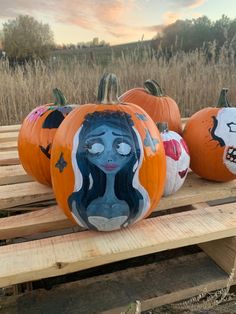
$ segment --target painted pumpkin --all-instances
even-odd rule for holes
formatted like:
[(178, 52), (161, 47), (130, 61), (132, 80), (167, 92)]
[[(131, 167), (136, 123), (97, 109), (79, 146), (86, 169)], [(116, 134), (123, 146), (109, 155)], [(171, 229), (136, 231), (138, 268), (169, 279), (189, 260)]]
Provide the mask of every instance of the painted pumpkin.
[(164, 196), (167, 196), (173, 194), (179, 190), (183, 184), (186, 178), (190, 162), (190, 158), (188, 148), (183, 138), (177, 133), (173, 131), (169, 131), (167, 123), (162, 122), (157, 124), (158, 128), (161, 133), (161, 137), (163, 142), (166, 156), (166, 180), (164, 192)]
[(64, 96), (59, 89), (54, 89), (53, 92), (56, 99), (55, 103), (51, 103), (39, 106), (29, 113), (29, 114), (24, 120), (21, 127), (18, 138), (18, 144), (19, 158), (22, 165), (26, 172), (36, 180), (42, 184), (51, 185), (50, 164), (51, 148), (54, 136), (57, 129), (68, 113), (73, 110), (76, 106), (67, 104)]
[(135, 88), (128, 91), (123, 94), (119, 98), (121, 102), (128, 102), (133, 103), (139, 106), (145, 110), (153, 120), (155, 123), (160, 122), (168, 122), (169, 129), (174, 131), (180, 134), (182, 133), (182, 128), (181, 117), (180, 112), (178, 106), (174, 100), (168, 96), (164, 94), (164, 93), (159, 84), (154, 80), (147, 80), (144, 84), (144, 88)]
[(62, 123), (56, 134), (52, 149), (51, 168), (53, 188), (59, 205), (72, 221), (85, 228), (102, 231), (109, 231), (122, 228), (134, 223), (147, 216), (153, 211), (160, 199), (163, 192), (166, 172), (166, 165), (164, 149), (159, 133), (152, 119), (138, 106), (131, 104), (118, 103), (117, 94), (117, 80), (115, 74), (105, 74), (100, 83), (97, 104), (86, 104), (73, 111)]
[(197, 174), (203, 178), (215, 181), (228, 181), (236, 178), (236, 108), (230, 107), (229, 103), (226, 96), (228, 89), (222, 89), (218, 103), (218, 107), (206, 108), (203, 109), (194, 114), (187, 122), (184, 131), (183, 136), (189, 148), (191, 161), (190, 164), (191, 169)]

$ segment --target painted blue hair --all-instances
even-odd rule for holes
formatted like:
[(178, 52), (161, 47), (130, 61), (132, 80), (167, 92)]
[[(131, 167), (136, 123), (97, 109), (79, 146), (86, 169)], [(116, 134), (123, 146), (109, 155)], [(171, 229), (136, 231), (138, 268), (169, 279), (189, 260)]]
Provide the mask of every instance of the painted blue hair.
[[(103, 125), (114, 127), (125, 131), (131, 136), (135, 148), (129, 161), (115, 176), (115, 194), (118, 199), (126, 201), (129, 207), (130, 214), (127, 221), (125, 223), (132, 221), (136, 216), (139, 211), (139, 201), (144, 199), (139, 191), (133, 187), (132, 183), (134, 175), (133, 169), (136, 162), (140, 160), (140, 149), (138, 139), (133, 127), (134, 124), (130, 115), (122, 111), (112, 111), (108, 110), (106, 111), (97, 111), (86, 115), (79, 136), (79, 142), (76, 153), (76, 161), (83, 178), (83, 183), (81, 189), (71, 194), (68, 199), (68, 203), (71, 210), (72, 210), (72, 202), (74, 202), (79, 215), (89, 228), (94, 229), (94, 227), (89, 223), (86, 211), (87, 208), (92, 201), (104, 195), (106, 184), (106, 174), (100, 169), (89, 161), (87, 157), (87, 151), (85, 147), (85, 143), (87, 135), (91, 130)], [(89, 176), (92, 176), (93, 184), (91, 189), (89, 189), (90, 185), (90, 180)]]

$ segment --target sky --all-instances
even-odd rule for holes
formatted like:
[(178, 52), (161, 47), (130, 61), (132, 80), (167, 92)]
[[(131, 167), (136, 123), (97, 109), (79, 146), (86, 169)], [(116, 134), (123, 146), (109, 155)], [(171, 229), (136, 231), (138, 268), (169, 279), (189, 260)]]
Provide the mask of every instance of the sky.
[(174, 22), (179, 19), (191, 19), (206, 15), (212, 20), (217, 20), (224, 14), (231, 18), (236, 18), (236, 0), (230, 0), (162, 0), (0, 0), (0, 30), (3, 23), (15, 18), (20, 14), (32, 16), (41, 22), (49, 24), (54, 34), (54, 39), (57, 44), (66, 44), (90, 41), (97, 36), (100, 40), (104, 40), (112, 45), (136, 41), (143, 39), (145, 40), (152, 39), (165, 26)]

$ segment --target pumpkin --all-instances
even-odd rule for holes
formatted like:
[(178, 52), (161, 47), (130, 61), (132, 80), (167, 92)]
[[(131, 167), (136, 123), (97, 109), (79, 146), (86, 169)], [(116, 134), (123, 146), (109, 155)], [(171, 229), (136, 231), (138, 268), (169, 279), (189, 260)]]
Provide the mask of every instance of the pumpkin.
[(224, 88), (221, 92), (217, 107), (210, 107), (202, 109), (193, 115), (187, 122), (183, 134), (183, 136), (188, 146), (190, 153), (190, 166), (193, 171), (201, 177), (209, 180), (226, 182), (236, 178), (236, 108), (231, 108), (226, 96), (228, 89)]
[(81, 226), (89, 229), (101, 231), (109, 231), (119, 229), (134, 223), (147, 216), (152, 212), (159, 201), (163, 192), (165, 179), (166, 165), (164, 149), (159, 132), (151, 118), (138, 106), (131, 104), (119, 103), (117, 95), (118, 84), (115, 74), (104, 74), (100, 83), (97, 103), (86, 104), (73, 111), (62, 123), (55, 136), (52, 151), (51, 164), (52, 182), (57, 202), (71, 220)]
[(153, 120), (155, 123), (160, 122), (168, 122), (169, 129), (176, 132), (180, 134), (182, 133), (182, 128), (181, 117), (179, 109), (177, 103), (170, 97), (164, 94), (163, 90), (158, 83), (154, 80), (147, 80), (144, 84), (144, 88), (134, 88), (126, 92), (119, 97), (120, 101), (128, 102), (133, 103), (139, 106), (145, 110)]
[(183, 184), (186, 178), (190, 162), (190, 158), (188, 148), (183, 138), (177, 133), (173, 131), (168, 131), (168, 124), (164, 122), (159, 122), (157, 126), (161, 134), (161, 136), (164, 146), (166, 157), (166, 180), (164, 192), (164, 196), (167, 196), (173, 194), (179, 190)]
[(55, 103), (51, 103), (39, 106), (32, 110), (24, 120), (20, 129), (18, 139), (18, 146), (19, 158), (22, 165), (26, 172), (36, 180), (42, 184), (51, 185), (50, 164), (51, 148), (54, 136), (57, 129), (67, 114), (75, 108), (75, 105), (69, 105), (66, 103), (66, 99), (59, 89), (54, 89), (53, 92), (56, 99)]

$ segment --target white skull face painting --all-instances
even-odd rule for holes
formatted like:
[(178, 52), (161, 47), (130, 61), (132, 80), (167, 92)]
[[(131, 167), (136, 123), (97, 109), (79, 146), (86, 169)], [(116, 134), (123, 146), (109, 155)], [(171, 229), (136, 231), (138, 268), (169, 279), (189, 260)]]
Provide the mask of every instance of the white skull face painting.
[(213, 117), (214, 125), (211, 131), (212, 138), (217, 141), (221, 147), (224, 147), (223, 161), (228, 170), (232, 173), (236, 175), (236, 108), (224, 108), (218, 111), (217, 117)]
[(185, 142), (181, 136), (175, 132), (171, 131), (161, 133), (166, 155), (167, 169), (166, 183), (165, 185), (164, 196), (166, 196), (175, 193), (183, 184), (185, 180), (189, 166), (190, 158), (187, 146)]

